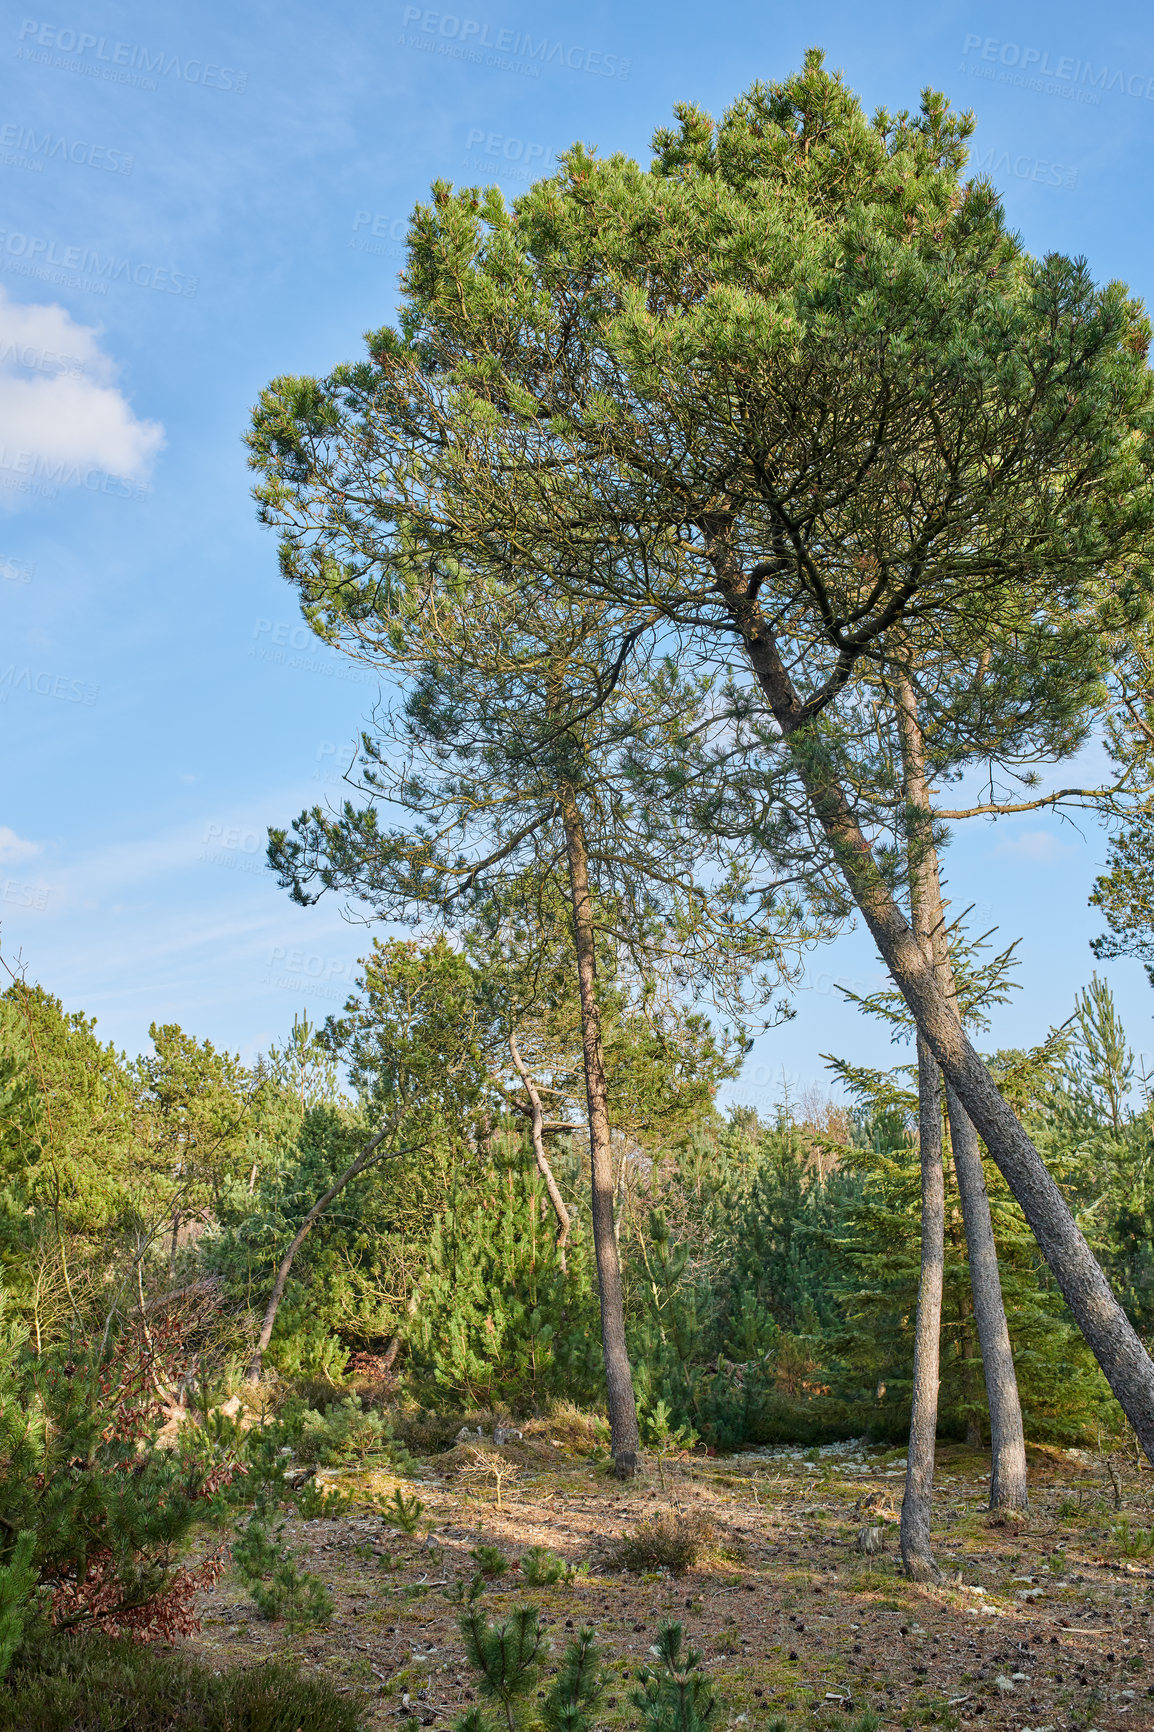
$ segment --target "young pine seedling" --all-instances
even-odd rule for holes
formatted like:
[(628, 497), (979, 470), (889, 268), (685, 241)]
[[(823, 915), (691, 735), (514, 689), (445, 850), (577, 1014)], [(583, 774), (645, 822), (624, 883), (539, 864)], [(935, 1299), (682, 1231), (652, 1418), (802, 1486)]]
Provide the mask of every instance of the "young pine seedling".
[(520, 1570), (522, 1581), (531, 1586), (542, 1586), (572, 1581), (574, 1573), (572, 1567), (547, 1547), (535, 1544), (520, 1559)]
[(645, 1666), (639, 1675), (640, 1688), (631, 1693), (630, 1702), (640, 1711), (644, 1732), (706, 1732), (718, 1708), (711, 1681), (701, 1669), (702, 1654), (698, 1650), (683, 1646), (683, 1628), (680, 1624), (665, 1622), (659, 1628), (656, 1650), (661, 1668)]
[(459, 1618), (467, 1656), (478, 1677), (479, 1693), (495, 1711), (492, 1719), (482, 1708), (472, 1709), (456, 1721), (452, 1732), (537, 1732), (592, 1732), (603, 1688), (601, 1660), (591, 1628), (583, 1628), (566, 1647), (554, 1679), (537, 1706), (537, 1680), (548, 1646), (536, 1608), (522, 1605), (502, 1624), (491, 1625), (479, 1607), (473, 1606)]
[(403, 1532), (408, 1535), (415, 1533), (426, 1508), (417, 1496), (406, 1497), (399, 1487), (395, 1487), (391, 1500), (385, 1506), (385, 1512), (389, 1520)]
[(328, 1622), (334, 1609), (332, 1597), (324, 1583), (309, 1573), (298, 1570), (293, 1554), (281, 1541), (283, 1522), (273, 1534), (259, 1514), (255, 1513), (232, 1548), (233, 1563), (262, 1616), (271, 1621), (283, 1618), (291, 1631)]

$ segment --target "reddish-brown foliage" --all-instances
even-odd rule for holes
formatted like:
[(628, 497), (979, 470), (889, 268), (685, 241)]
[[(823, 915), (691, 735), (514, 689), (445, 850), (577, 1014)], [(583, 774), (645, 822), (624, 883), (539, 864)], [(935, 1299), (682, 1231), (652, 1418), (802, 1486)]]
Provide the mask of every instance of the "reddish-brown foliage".
[(111, 1552), (105, 1550), (90, 1558), (82, 1581), (74, 1571), (60, 1577), (53, 1589), (49, 1612), (53, 1626), (65, 1628), (89, 1627), (112, 1637), (127, 1635), (138, 1642), (169, 1641), (193, 1633), (201, 1627), (194, 1609), (195, 1594), (201, 1589), (211, 1587), (225, 1570), (224, 1561), (217, 1555), (194, 1568), (176, 1568), (165, 1587), (142, 1603), (133, 1604), (126, 1595)]

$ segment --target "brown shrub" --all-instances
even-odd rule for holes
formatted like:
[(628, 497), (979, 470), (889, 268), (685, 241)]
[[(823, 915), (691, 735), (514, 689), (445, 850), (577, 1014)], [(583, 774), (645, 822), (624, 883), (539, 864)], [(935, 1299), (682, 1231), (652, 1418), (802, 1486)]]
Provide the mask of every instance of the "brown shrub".
[(675, 1575), (681, 1575), (696, 1563), (708, 1546), (713, 1534), (712, 1525), (702, 1516), (671, 1511), (658, 1513), (641, 1521), (632, 1533), (622, 1535), (618, 1540), (604, 1543), (600, 1549), (598, 1561), (603, 1569), (611, 1572), (624, 1571), (639, 1573), (665, 1567)]

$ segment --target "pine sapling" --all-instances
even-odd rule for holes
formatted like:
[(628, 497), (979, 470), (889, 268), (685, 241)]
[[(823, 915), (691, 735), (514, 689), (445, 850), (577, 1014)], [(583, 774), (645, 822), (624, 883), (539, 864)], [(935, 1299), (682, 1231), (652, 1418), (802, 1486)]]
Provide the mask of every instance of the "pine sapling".
[(484, 1592), (485, 1582), (482, 1573), (478, 1572), (467, 1582), (461, 1577), (442, 1590), (442, 1596), (452, 1604), (472, 1607)]
[(600, 1653), (591, 1627), (584, 1626), (566, 1647), (559, 1669), (546, 1696), (542, 1713), (542, 1722), (547, 1732), (592, 1732), (594, 1718), (602, 1696), (604, 1683)]
[(283, 1618), (291, 1631), (329, 1621), (334, 1608), (333, 1599), (324, 1583), (310, 1573), (298, 1570), (294, 1554), (282, 1543), (283, 1523), (272, 1534), (259, 1513), (254, 1513), (232, 1551), (234, 1565), (262, 1615), (270, 1621)]
[(522, 1580), (529, 1586), (543, 1586), (572, 1581), (574, 1574), (573, 1567), (546, 1546), (534, 1545), (520, 1559), (520, 1571)]
[(399, 1487), (395, 1487), (392, 1498), (387, 1502), (385, 1509), (388, 1519), (407, 1535), (414, 1534), (424, 1513), (425, 1506), (417, 1496), (406, 1497)]
[(681, 1624), (665, 1622), (659, 1628), (656, 1650), (663, 1669), (645, 1667), (639, 1675), (640, 1688), (632, 1693), (630, 1700), (641, 1712), (645, 1732), (706, 1732), (718, 1706), (710, 1679), (701, 1669), (702, 1654), (694, 1648), (683, 1648), (683, 1628)]
[[(501, 1723), (511, 1732), (519, 1732), (527, 1717), (527, 1703), (533, 1699), (540, 1662), (547, 1645), (536, 1607), (520, 1606), (501, 1624), (491, 1624), (480, 1606), (473, 1604), (459, 1619), (467, 1658), (478, 1675), (479, 1693), (499, 1707)], [(458, 1723), (458, 1732), (478, 1732), (485, 1726), (483, 1717), (474, 1712)], [(464, 1722), (476, 1720), (476, 1726), (466, 1726)]]
[(355, 1505), (355, 1500), (336, 1490), (323, 1488), (313, 1478), (304, 1482), (293, 1494), (297, 1512), (303, 1520), (329, 1519), (350, 1513)]
[[(594, 1718), (604, 1686), (600, 1653), (591, 1628), (585, 1627), (568, 1643), (537, 1717), (531, 1713), (541, 1659), (549, 1648), (535, 1607), (521, 1606), (501, 1625), (491, 1625), (470, 1597), (470, 1609), (460, 1617), (467, 1657), (479, 1676), (480, 1693), (499, 1705), (501, 1732), (585, 1732), (593, 1732)], [(482, 1709), (475, 1707), (454, 1721), (453, 1732), (495, 1732)], [(480, 1577), (473, 1584), (479, 1590)]]

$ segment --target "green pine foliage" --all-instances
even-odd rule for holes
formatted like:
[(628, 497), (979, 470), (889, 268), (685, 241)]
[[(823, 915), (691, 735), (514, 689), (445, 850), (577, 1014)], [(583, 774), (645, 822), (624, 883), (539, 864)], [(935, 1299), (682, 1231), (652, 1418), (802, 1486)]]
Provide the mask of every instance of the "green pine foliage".
[(42, 1589), (55, 1626), (63, 1630), (131, 1630), (139, 1640), (168, 1638), (192, 1627), (190, 1609), (193, 1592), (220, 1572), (214, 1560), (191, 1570), (180, 1565), (181, 1555), (197, 1527), (217, 1525), (222, 1515), (221, 1497), (238, 1464), (227, 1456), (214, 1462), (148, 1448), (162, 1417), (153, 1386), (167, 1371), (165, 1344), (154, 1333), (123, 1334), (105, 1349), (74, 1346), (34, 1353), (23, 1325), (6, 1324), (0, 1334), (0, 1649), (11, 1654), (34, 1589)]
[(232, 1561), (237, 1573), (263, 1617), (271, 1621), (283, 1619), (291, 1631), (329, 1622), (335, 1605), (329, 1590), (319, 1578), (298, 1568), (294, 1555), (283, 1541), (283, 1522), (272, 1530), (264, 1513), (258, 1508), (252, 1515), (232, 1547)]
[(678, 1623), (662, 1622), (656, 1644), (661, 1668), (645, 1667), (639, 1674), (639, 1688), (632, 1693), (631, 1702), (640, 1712), (644, 1732), (706, 1732), (717, 1712), (719, 1705), (708, 1676), (702, 1669), (702, 1655), (699, 1650), (685, 1645), (683, 1627)]
[[(163, 1401), (210, 1405), (234, 1389), (279, 1256), (316, 1198), (348, 1165), (393, 1087), (376, 1015), (396, 1017), (408, 977), (439, 982), (427, 1015), (432, 1063), (476, 987), (478, 1041), (498, 1054), (509, 1033), (494, 1011), (508, 964), (436, 951), (428, 968), (405, 946), (378, 952), (343, 1024), (320, 1034), (304, 1020), (251, 1071), (178, 1029), (156, 1025), (149, 1057), (130, 1063), (42, 989), (15, 985), (0, 1000), (0, 1244), (9, 1345), (0, 1375), (0, 1419), (7, 1451), (0, 1510), (10, 1524), (0, 1567), (11, 1566), (16, 1533), (35, 1532), (38, 1580), (93, 1552), (106, 1526), (130, 1536), (112, 1568), (125, 1572), (126, 1612), (166, 1589), (159, 1553), (197, 1520), (178, 1499), (163, 1517), (132, 1501), (179, 1472), (175, 1459), (150, 1457), (146, 1483), (115, 1467), (135, 1445), (96, 1436), (109, 1358), (150, 1336), (158, 1353), (149, 1424), (160, 1424)], [(722, 1116), (697, 1094), (699, 1029), (663, 1084), (657, 1034), (618, 1069), (637, 1106), (637, 1125), (615, 1142), (627, 1326), (644, 1446), (661, 1458), (689, 1449), (858, 1435), (897, 1440), (906, 1425), (920, 1243), (912, 1075), (837, 1065), (854, 1110), (782, 1105), (769, 1123), (740, 1106)], [(585, 1208), (589, 1169), (581, 1138), (565, 1127), (567, 1023), (543, 1017), (523, 1049), (534, 1054), (558, 1119), (546, 1133), (549, 1163), (572, 1220), (565, 1250), (521, 1112), (468, 1061), (457, 1099), (445, 1074), (419, 1110), (421, 1146), (349, 1184), (305, 1239), (289, 1279), (268, 1358), (285, 1389), (274, 1421), (243, 1446), (254, 1481), (282, 1487), (285, 1464), (412, 1466), (400, 1442), (414, 1401), (435, 1416), (436, 1447), (449, 1447), (464, 1413), (543, 1413), (558, 1399), (596, 1407), (603, 1396), (595, 1275)], [(1140, 1331), (1154, 1332), (1154, 1149), (1150, 1103), (1107, 987), (1092, 978), (1067, 1023), (1030, 1052), (1000, 1052), (989, 1061), (1065, 1191)], [(988, 1163), (987, 1180), (1028, 1436), (1070, 1444), (1116, 1433), (1120, 1417), (999, 1174)], [(939, 1420), (945, 1435), (982, 1437), (988, 1424), (960, 1210), (947, 1157), (947, 1248)], [(99, 1460), (107, 1473), (63, 1471), (37, 1491), (33, 1463), (45, 1421), (68, 1461)], [(208, 1427), (220, 1448), (181, 1452), (185, 1470), (208, 1475), (243, 1447), (219, 1420)], [(987, 965), (971, 945), (971, 1016), (1004, 984), (1006, 955)], [(341, 1043), (356, 1061), (358, 1099), (343, 1090), (334, 1054)], [(56, 1521), (69, 1538), (53, 1562), (40, 1535)], [(82, 1333), (102, 1346), (94, 1358), (73, 1350)], [(357, 1368), (380, 1363), (382, 1384)], [(888, 1015), (890, 996), (865, 1007)]]
[[(828, 1243), (841, 1289), (842, 1323), (831, 1335), (841, 1393), (862, 1412), (873, 1410), (873, 1424), (878, 1433), (899, 1439), (908, 1425), (913, 1334), (919, 1271), (920, 1232), (918, 1156), (910, 1120), (903, 1123), (885, 1106), (859, 1119), (860, 1146), (847, 1153), (846, 1166), (861, 1175), (861, 1191)], [(1112, 1404), (1109, 1392), (1051, 1281), (1022, 1216), (992, 1166), (987, 1177), (1004, 1295), (1028, 1433), (1035, 1439), (1073, 1443), (1091, 1425), (1105, 1420)], [(943, 1297), (939, 1424), (944, 1434), (980, 1438), (987, 1423), (981, 1361), (973, 1315), (969, 1272), (959, 1197), (947, 1162), (947, 1256)]]
[(495, 1718), (510, 1732), (519, 1732), (528, 1722), (529, 1705), (534, 1697), (540, 1665), (548, 1646), (538, 1610), (527, 1605), (518, 1606), (503, 1623), (493, 1624), (477, 1603), (462, 1613), (459, 1621), (468, 1662), (477, 1676), (479, 1694), (495, 1709)]
[(592, 1732), (604, 1689), (602, 1659), (591, 1628), (584, 1626), (567, 1645), (547, 1691), (535, 1690), (549, 1644), (536, 1609), (528, 1605), (518, 1606), (502, 1624), (492, 1624), (475, 1602), (459, 1618), (467, 1659), (477, 1676), (480, 1695), (492, 1706), (489, 1715), (478, 1709), (471, 1710), (456, 1721), (453, 1732), (491, 1732), (494, 1724), (509, 1732), (527, 1732), (540, 1727), (546, 1732)]
[(562, 1273), (550, 1207), (543, 1184), (519, 1138), (494, 1138), (492, 1158), (472, 1187), (455, 1186), (448, 1205), (435, 1221), (430, 1237), (412, 1339), (415, 1374), (440, 1394), (462, 1406), (493, 1408), (503, 1404), (520, 1411), (542, 1408), (551, 1396), (590, 1399), (599, 1382), (598, 1324), (589, 1253), (582, 1235), (570, 1244)]
[(545, 1697), (541, 1717), (545, 1732), (592, 1732), (603, 1691), (603, 1679), (600, 1653), (591, 1627), (584, 1626), (565, 1648), (558, 1670)]
[(33, 1530), (19, 1531), (9, 1562), (0, 1566), (0, 1681), (5, 1677), (23, 1637), (26, 1625), (33, 1610), (37, 1579), (34, 1563), (37, 1536)]
[[(472, 1604), (459, 1618), (466, 1655), (487, 1708), (473, 1708), (454, 1722), (455, 1732), (593, 1732), (606, 1681), (593, 1628), (584, 1627), (567, 1643), (547, 1690), (536, 1689), (550, 1648), (537, 1609), (529, 1605), (518, 1606), (502, 1623), (492, 1623), (478, 1605)], [(654, 1650), (660, 1665), (640, 1667), (630, 1702), (637, 1709), (642, 1732), (707, 1732), (720, 1706), (698, 1650), (686, 1645), (681, 1624), (666, 1622), (660, 1626)]]

